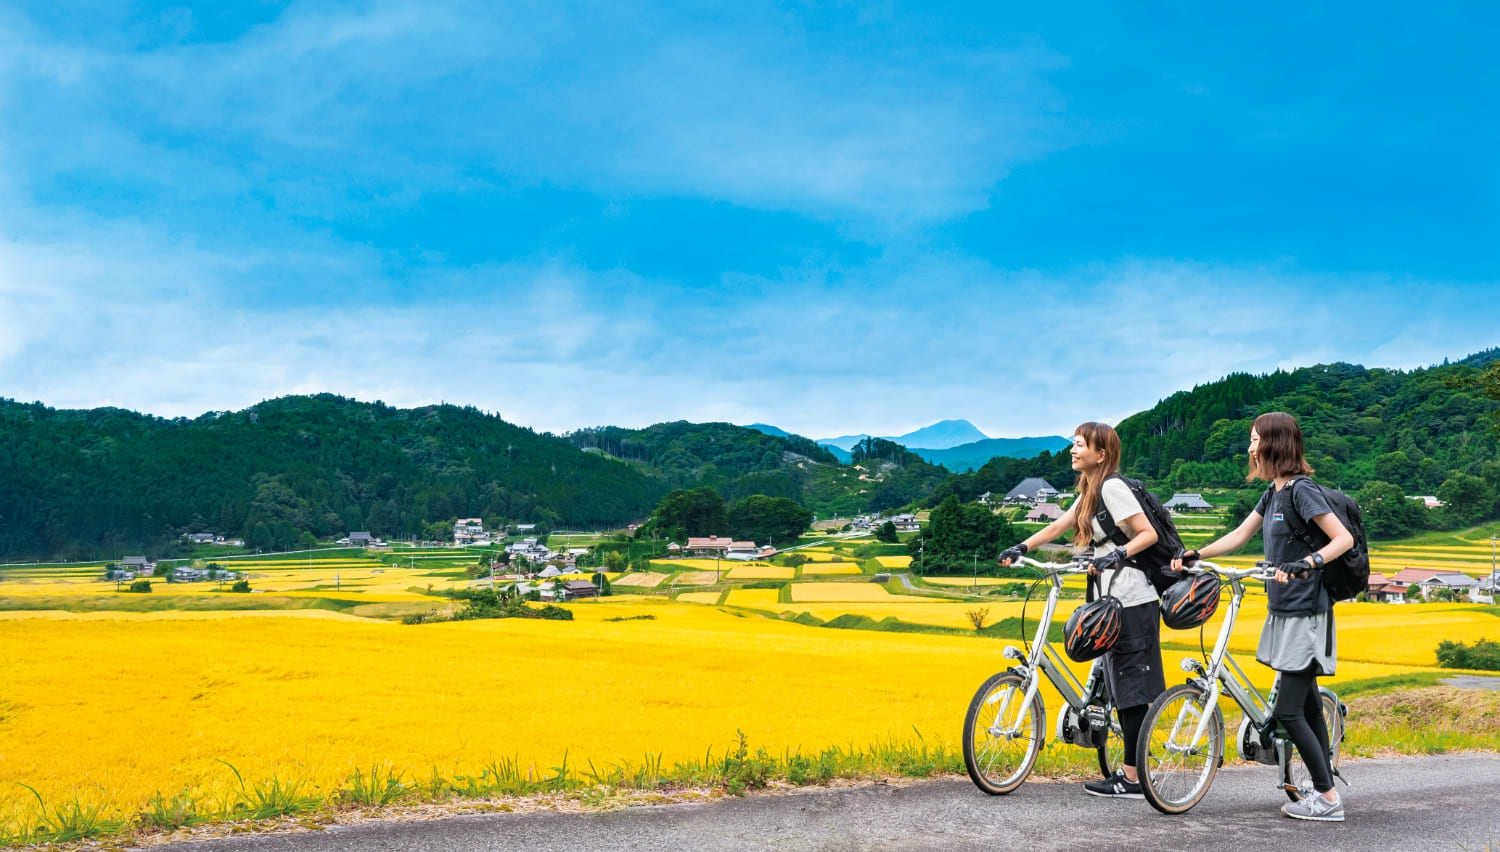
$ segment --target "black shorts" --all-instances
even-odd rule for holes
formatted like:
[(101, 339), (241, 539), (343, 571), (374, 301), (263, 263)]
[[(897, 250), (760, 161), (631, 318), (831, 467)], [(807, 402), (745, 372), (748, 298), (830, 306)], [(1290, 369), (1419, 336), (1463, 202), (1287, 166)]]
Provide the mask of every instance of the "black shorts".
[(1149, 704), (1166, 689), (1159, 637), (1160, 614), (1158, 602), (1154, 602), (1123, 608), (1121, 634), (1113, 649), (1106, 656), (1106, 669), (1110, 691), (1116, 707), (1127, 708)]

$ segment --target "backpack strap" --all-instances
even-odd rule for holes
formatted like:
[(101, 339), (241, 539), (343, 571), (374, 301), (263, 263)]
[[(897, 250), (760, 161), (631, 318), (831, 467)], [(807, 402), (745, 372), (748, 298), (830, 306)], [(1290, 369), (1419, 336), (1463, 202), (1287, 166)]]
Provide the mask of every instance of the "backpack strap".
[(1122, 477), (1117, 473), (1111, 473), (1101, 480), (1098, 509), (1094, 517), (1105, 534), (1105, 539), (1123, 548), (1130, 538), (1115, 522), (1109, 512), (1102, 496), (1103, 485), (1111, 479), (1118, 479)]
[(1294, 488), (1299, 481), (1305, 480), (1311, 483), (1313, 487), (1320, 487), (1306, 476), (1296, 476), (1289, 480), (1286, 486), (1288, 493), (1289, 510), (1286, 514), (1286, 520), (1295, 535), (1307, 546), (1313, 550), (1317, 550), (1319, 546), (1313, 537), (1306, 522), (1297, 511), (1294, 496)]

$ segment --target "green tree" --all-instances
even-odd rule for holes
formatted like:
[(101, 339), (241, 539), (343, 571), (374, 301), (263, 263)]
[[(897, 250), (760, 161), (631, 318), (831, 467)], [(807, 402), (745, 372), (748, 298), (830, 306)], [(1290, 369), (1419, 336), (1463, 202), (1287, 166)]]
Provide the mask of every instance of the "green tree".
[(691, 536), (724, 535), (728, 530), (728, 520), (724, 500), (712, 487), (702, 487), (693, 489), (677, 489), (666, 495), (657, 506), (652, 517), (652, 525), (668, 539), (684, 540)]
[(987, 573), (995, 571), (994, 559), (998, 552), (1024, 538), (1008, 520), (995, 514), (981, 504), (960, 502), (957, 496), (950, 496), (932, 511), (928, 524), (908, 544), (908, 552), (915, 557), (921, 550), (927, 573), (964, 573), (976, 567)]
[(896, 543), (898, 539), (897, 529), (892, 521), (888, 520), (876, 527), (874, 531), (874, 535), (877, 540), (884, 543)]
[(755, 541), (760, 544), (779, 542), (789, 544), (804, 532), (811, 523), (814, 514), (811, 510), (788, 498), (751, 495), (728, 505), (727, 518), (729, 533), (734, 539)]
[(1440, 485), (1436, 495), (1444, 504), (1444, 513), (1451, 527), (1465, 527), (1473, 524), (1489, 513), (1494, 504), (1494, 497), (1483, 479), (1463, 473), (1455, 473)]
[(1373, 538), (1397, 538), (1407, 536), (1424, 526), (1426, 509), (1416, 501), (1408, 499), (1397, 485), (1381, 481), (1370, 481), (1354, 495), (1365, 522), (1367, 533)]
[(598, 589), (599, 596), (608, 596), (612, 595), (612, 587), (607, 577), (604, 573), (600, 572), (593, 575), (593, 582)]

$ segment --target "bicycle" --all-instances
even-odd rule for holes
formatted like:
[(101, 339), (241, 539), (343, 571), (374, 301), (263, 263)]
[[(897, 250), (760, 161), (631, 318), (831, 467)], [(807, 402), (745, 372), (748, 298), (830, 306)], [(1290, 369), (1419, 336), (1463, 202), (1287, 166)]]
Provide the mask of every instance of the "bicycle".
[(1051, 584), (1035, 637), (1026, 650), (1008, 644), (1001, 654), (1018, 664), (987, 679), (975, 694), (966, 713), (963, 732), (963, 753), (969, 776), (978, 788), (991, 795), (1004, 795), (1016, 789), (1027, 778), (1044, 744), (1045, 706), (1039, 691), (1040, 675), (1047, 677), (1064, 699), (1054, 724), (1056, 740), (1097, 751), (1099, 766), (1104, 777), (1111, 777), (1123, 762), (1125, 752), (1120, 726), (1108, 693), (1104, 657), (1096, 658), (1084, 683), (1080, 682), (1047, 638), (1062, 588), (1062, 576), (1087, 572), (1090, 562), (1083, 558), (1067, 564), (1048, 564), (1021, 556), (1018, 562), (1044, 571)]
[[(1293, 802), (1311, 791), (1310, 773), (1271, 711), (1281, 682), (1279, 672), (1267, 697), (1261, 695), (1228, 651), (1228, 643), (1245, 594), (1245, 579), (1271, 580), (1275, 567), (1261, 561), (1252, 569), (1230, 569), (1202, 561), (1188, 571), (1209, 571), (1228, 581), (1231, 588), (1230, 602), (1214, 648), (1206, 663), (1189, 657), (1180, 664), (1190, 677), (1186, 683), (1170, 688), (1149, 706), (1137, 747), (1143, 795), (1152, 806), (1164, 814), (1182, 814), (1197, 804), (1205, 794), (1223, 761), (1225, 724), (1218, 700), (1227, 693), (1245, 713), (1235, 738), (1242, 758), (1280, 768), (1280, 785)], [(1330, 763), (1335, 777), (1344, 780), (1337, 769), (1348, 708), (1331, 689), (1319, 686), (1319, 693), (1330, 745)]]

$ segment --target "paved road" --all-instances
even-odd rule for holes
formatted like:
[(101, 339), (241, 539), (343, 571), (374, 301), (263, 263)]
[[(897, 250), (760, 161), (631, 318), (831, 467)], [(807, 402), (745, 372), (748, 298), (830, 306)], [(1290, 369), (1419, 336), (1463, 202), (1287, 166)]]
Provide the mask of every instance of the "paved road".
[(1278, 811), (1285, 798), (1274, 785), (1271, 767), (1226, 768), (1200, 806), (1180, 817), (1160, 816), (1142, 801), (1090, 798), (1074, 784), (1030, 782), (1009, 796), (991, 798), (964, 780), (925, 782), (906, 787), (874, 786), (631, 809), (583, 815), (547, 813), (462, 816), (417, 823), (374, 823), (293, 834), (247, 836), (164, 847), (179, 852), (318, 852), (355, 849), (424, 852), (431, 850), (669, 850), (673, 852), (740, 852), (744, 850), (828, 850), (1107, 849), (1279, 850), (1308, 849), (1452, 850), (1456, 852), (1500, 852), (1500, 755), (1463, 755), (1353, 762), (1345, 767), (1354, 788), (1343, 790), (1349, 820), (1339, 825), (1286, 820)]

